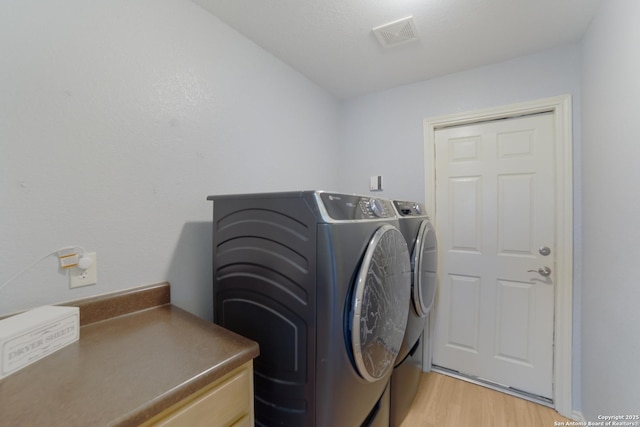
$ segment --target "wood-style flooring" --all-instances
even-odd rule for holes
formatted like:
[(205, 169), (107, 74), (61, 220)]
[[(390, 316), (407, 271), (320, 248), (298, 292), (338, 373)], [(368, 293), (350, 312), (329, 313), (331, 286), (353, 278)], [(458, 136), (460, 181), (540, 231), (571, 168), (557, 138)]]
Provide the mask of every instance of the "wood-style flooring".
[(400, 427), (500, 427), (504, 426), (517, 427), (551, 427), (570, 420), (558, 414), (554, 409), (471, 383), (434, 372), (422, 374), (421, 380), (417, 394), (410, 410)]

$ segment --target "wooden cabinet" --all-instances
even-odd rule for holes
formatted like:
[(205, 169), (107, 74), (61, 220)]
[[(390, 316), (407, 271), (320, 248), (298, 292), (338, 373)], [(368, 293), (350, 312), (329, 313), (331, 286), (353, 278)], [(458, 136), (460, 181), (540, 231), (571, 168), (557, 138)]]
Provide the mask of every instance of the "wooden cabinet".
[(196, 426), (219, 427), (252, 427), (254, 423), (253, 398), (253, 379), (252, 360), (225, 375), (213, 383), (170, 407), (141, 425), (145, 427), (155, 426), (170, 427)]

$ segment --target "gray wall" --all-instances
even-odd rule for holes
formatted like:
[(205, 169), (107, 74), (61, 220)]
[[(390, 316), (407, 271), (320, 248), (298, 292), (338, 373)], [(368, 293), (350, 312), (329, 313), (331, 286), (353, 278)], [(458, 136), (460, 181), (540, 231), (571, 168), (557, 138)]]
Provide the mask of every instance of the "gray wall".
[(597, 420), (598, 415), (638, 415), (640, 411), (640, 372), (637, 365), (640, 358), (640, 283), (638, 266), (640, 259), (640, 228), (636, 225), (640, 211), (640, 202), (637, 197), (640, 180), (640, 149), (638, 123), (640, 108), (640, 51), (638, 47), (640, 31), (637, 20), (640, 15), (640, 2), (633, 0), (611, 0), (603, 2), (599, 12), (591, 24), (583, 41), (583, 78), (582, 82), (584, 171), (583, 222), (584, 261), (582, 311), (582, 409), (588, 420)]
[(578, 45), (569, 45), (501, 63), (454, 74), (365, 96), (347, 101), (343, 104), (342, 146), (343, 162), (340, 168), (340, 181), (343, 189), (357, 193), (369, 193), (369, 175), (383, 175), (386, 183), (382, 196), (412, 200), (423, 200), (425, 196), (424, 175), (424, 118), (508, 104), (564, 94), (571, 94), (573, 98), (574, 122), (574, 134), (579, 150), (580, 108), (580, 53)]
[(0, 314), (171, 279), (173, 301), (179, 306), (211, 319), (210, 224), (212, 205), (205, 200), (209, 194), (308, 188), (332, 188), (336, 186), (334, 161), (337, 150), (338, 115), (337, 102), (314, 84), (188, 0), (69, 0), (62, 2), (29, 0), (3, 2), (0, 22), (0, 285), (37, 259), (61, 247), (78, 244), (98, 254), (98, 285), (69, 291), (67, 275), (57, 267), (57, 259), (50, 256), (0, 291)]

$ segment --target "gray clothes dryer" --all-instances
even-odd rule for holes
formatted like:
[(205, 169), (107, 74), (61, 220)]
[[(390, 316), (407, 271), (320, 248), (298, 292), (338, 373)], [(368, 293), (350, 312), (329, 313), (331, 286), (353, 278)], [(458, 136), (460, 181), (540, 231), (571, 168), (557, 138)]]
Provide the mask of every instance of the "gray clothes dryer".
[(411, 272), (409, 253), (391, 202), (368, 197), (311, 191), (241, 195), (209, 196), (213, 203), (213, 268), (214, 322), (256, 341), (260, 347), (260, 354), (254, 363), (255, 411), (257, 426), (325, 426), (330, 427), (389, 426), (389, 379), (402, 343), (407, 322)]
[(423, 334), (427, 317), (434, 302), (437, 283), (437, 241), (435, 231), (422, 203), (404, 201), (392, 201), (399, 217), (399, 228), (405, 238), (411, 257), (412, 278), (411, 282), (411, 296), (407, 326), (399, 354), (392, 375), (390, 383), (390, 426), (395, 427), (399, 426), (409, 410), (417, 391), (422, 370), (423, 360)]

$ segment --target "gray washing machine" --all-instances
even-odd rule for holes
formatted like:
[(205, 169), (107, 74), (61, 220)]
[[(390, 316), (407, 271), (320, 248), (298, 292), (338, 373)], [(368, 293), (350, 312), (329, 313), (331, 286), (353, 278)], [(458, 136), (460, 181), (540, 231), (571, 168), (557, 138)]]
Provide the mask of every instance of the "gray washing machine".
[(435, 231), (425, 210), (424, 205), (416, 202), (400, 201), (392, 201), (399, 217), (399, 228), (405, 238), (411, 257), (412, 280), (408, 319), (406, 331), (390, 382), (390, 427), (398, 427), (406, 415), (415, 397), (422, 371), (423, 360), (424, 330), (427, 316), (434, 302), (437, 283), (437, 241)]
[(256, 426), (324, 426), (328, 427), (389, 426), (389, 379), (402, 343), (407, 322), (411, 275), (409, 252), (391, 202), (370, 197), (311, 191), (280, 193), (210, 196), (213, 203), (213, 268), (214, 322), (258, 342), (261, 353), (254, 363), (255, 408)]

